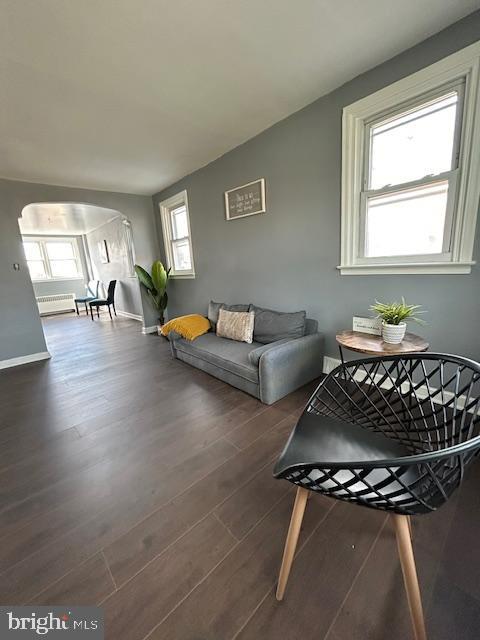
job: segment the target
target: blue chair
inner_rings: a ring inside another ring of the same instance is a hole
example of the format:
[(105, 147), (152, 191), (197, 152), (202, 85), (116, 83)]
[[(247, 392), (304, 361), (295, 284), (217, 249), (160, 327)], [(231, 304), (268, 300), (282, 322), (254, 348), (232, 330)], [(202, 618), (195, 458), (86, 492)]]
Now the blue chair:
[(85, 306), (85, 310), (88, 317), (88, 308), (87, 303), (88, 303), (98, 298), (99, 293), (100, 281), (98, 280), (90, 280), (86, 286), (86, 295), (83, 297), (79, 297), (75, 299), (75, 303), (76, 311), (77, 315), (79, 315), (78, 303), (83, 303)]

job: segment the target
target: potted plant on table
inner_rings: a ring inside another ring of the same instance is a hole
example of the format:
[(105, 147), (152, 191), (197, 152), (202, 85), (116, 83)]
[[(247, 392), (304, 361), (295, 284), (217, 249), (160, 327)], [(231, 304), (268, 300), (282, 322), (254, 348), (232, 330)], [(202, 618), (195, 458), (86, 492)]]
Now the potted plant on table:
[(168, 297), (166, 289), (169, 277), (170, 269), (166, 270), (161, 261), (157, 260), (152, 265), (150, 275), (145, 269), (139, 265), (135, 265), (135, 271), (141, 284), (146, 291), (148, 296), (158, 313), (158, 333), (160, 334), (161, 327), (164, 323), (164, 313), (168, 303)]
[(376, 300), (374, 305), (370, 306), (370, 310), (375, 312), (382, 321), (382, 336), (385, 343), (392, 344), (398, 344), (402, 342), (406, 332), (406, 321), (412, 320), (420, 324), (426, 324), (423, 320), (418, 317), (419, 314), (425, 313), (425, 311), (419, 311), (422, 305), (412, 305), (406, 304), (405, 300), (402, 296), (402, 302), (383, 303)]

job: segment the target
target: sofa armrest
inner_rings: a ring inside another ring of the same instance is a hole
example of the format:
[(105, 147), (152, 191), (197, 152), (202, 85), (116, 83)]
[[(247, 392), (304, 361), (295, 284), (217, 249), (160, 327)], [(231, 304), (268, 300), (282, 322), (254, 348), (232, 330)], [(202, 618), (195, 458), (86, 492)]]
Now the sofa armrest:
[(274, 346), (263, 353), (259, 360), (260, 400), (267, 404), (271, 404), (291, 392), (323, 374), (324, 337), (321, 333), (315, 333)]
[(263, 354), (268, 350), (275, 348), (279, 345), (292, 341), (292, 338), (286, 338), (270, 343), (264, 344), (251, 351), (248, 355), (248, 359), (250, 363), (254, 366), (258, 368), (260, 359)]
[(172, 330), (167, 335), (167, 337), (170, 343), (171, 353), (173, 357), (176, 357), (176, 353), (175, 344), (176, 341), (182, 338), (182, 336), (176, 332)]
[(180, 334), (173, 330), (172, 330), (168, 333), (167, 337), (169, 341), (173, 343), (174, 342), (177, 340), (182, 338), (182, 336)]

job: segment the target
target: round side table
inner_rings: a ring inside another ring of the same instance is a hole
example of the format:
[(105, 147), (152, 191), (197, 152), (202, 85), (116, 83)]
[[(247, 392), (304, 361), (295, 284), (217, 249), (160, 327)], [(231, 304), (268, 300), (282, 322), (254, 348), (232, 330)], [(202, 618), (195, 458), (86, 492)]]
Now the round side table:
[(343, 348), (356, 352), (375, 356), (390, 355), (397, 355), (401, 354), (423, 352), (429, 350), (429, 343), (419, 336), (411, 333), (406, 333), (402, 342), (398, 344), (391, 344), (384, 342), (382, 336), (373, 335), (349, 330), (340, 331), (336, 336), (336, 340), (339, 346), (342, 365), (344, 363)]

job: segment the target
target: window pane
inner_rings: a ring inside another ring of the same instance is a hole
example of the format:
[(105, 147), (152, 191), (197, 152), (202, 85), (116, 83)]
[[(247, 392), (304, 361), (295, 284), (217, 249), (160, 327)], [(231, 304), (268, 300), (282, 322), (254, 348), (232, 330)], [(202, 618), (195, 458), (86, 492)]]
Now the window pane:
[(41, 260), (28, 260), (27, 263), (29, 269), (30, 275), (32, 279), (43, 279), (47, 278), (44, 262)]
[(188, 240), (183, 240), (185, 241), (173, 242), (172, 246), (174, 265), (174, 270), (177, 271), (187, 270), (191, 270), (191, 262), (190, 249)]
[(79, 275), (77, 268), (77, 264), (75, 260), (50, 260), (50, 266), (52, 277), (75, 277)]
[(394, 185), (422, 178), (427, 175), (437, 174), (451, 169), (458, 95), (455, 91), (432, 103), (429, 103), (381, 124), (371, 127), (371, 152), (369, 189), (377, 189), (389, 184)]
[(173, 239), (183, 238), (188, 236), (188, 232), (187, 213), (185, 204), (170, 211), (172, 227), (172, 235)]
[(25, 256), (27, 260), (42, 260), (42, 257), (39, 244), (38, 242), (25, 241), (23, 244), (24, 248)]
[(365, 236), (366, 240), (365, 257), (434, 254), (442, 252), (448, 190), (448, 182), (446, 181), (425, 187), (407, 190), (397, 193), (369, 198), (367, 202), (366, 225)]
[(71, 242), (46, 242), (45, 244), (47, 253), (50, 260), (59, 259), (64, 259), (75, 258), (74, 250)]

